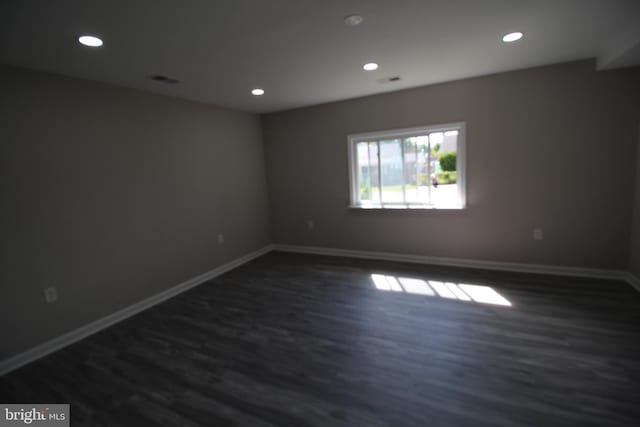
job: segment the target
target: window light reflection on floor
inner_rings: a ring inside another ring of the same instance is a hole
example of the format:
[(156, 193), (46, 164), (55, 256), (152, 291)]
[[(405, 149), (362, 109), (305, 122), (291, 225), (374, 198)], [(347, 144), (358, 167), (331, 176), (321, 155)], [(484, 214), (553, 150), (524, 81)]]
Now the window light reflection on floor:
[(371, 278), (374, 284), (377, 289), (395, 292), (401, 292), (419, 295), (432, 296), (438, 296), (443, 298), (464, 301), (472, 301), (478, 303), (506, 306), (512, 305), (509, 301), (489, 286), (466, 284), (458, 284), (451, 282), (446, 282), (404, 277), (397, 277), (388, 275), (376, 274), (371, 274)]
[[(435, 296), (433, 289), (423, 280), (419, 279), (401, 277), (398, 279), (404, 291), (408, 293)], [(375, 274), (371, 277), (376, 276)]]

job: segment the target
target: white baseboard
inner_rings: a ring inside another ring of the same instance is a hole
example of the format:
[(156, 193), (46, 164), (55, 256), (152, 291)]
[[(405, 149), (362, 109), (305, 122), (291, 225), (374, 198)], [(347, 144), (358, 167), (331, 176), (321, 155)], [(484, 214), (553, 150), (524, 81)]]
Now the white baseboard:
[(273, 250), (288, 252), (382, 260), (495, 270), (529, 273), (546, 274), (620, 280), (625, 281), (640, 292), (640, 279), (629, 272), (617, 270), (608, 270), (546, 265), (501, 262), (456, 258), (434, 257), (383, 252), (376, 252), (330, 248), (277, 244), (266, 246), (256, 251), (252, 252), (141, 301), (65, 334), (38, 345), (26, 351), (0, 362), (0, 376), (74, 343), (166, 300), (225, 273)]
[(628, 280), (628, 273), (620, 270), (592, 269), (588, 268), (519, 263), (502, 262), (457, 258), (435, 257), (383, 252), (376, 252), (342, 249), (274, 244), (273, 249), (278, 251), (360, 258), (426, 264), (494, 270), (556, 275), (621, 280)]
[(273, 245), (268, 245), (260, 249), (233, 260), (214, 269), (136, 303), (102, 318), (43, 343), (10, 358), (0, 362), (0, 376), (1, 376), (22, 366), (63, 348), (145, 310), (168, 299), (210, 280), (271, 251)]
[(638, 291), (640, 292), (640, 279), (634, 275), (630, 272), (628, 272), (625, 278), (627, 282), (628, 283)]

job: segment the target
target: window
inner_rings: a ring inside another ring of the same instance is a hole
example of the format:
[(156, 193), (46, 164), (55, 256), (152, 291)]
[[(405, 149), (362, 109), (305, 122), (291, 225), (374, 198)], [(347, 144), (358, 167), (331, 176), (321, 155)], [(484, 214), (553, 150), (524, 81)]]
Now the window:
[(351, 207), (359, 208), (440, 209), (460, 209), (465, 207), (465, 123), (460, 123), (449, 124), (354, 135), (348, 136), (350, 177), (350, 199)]

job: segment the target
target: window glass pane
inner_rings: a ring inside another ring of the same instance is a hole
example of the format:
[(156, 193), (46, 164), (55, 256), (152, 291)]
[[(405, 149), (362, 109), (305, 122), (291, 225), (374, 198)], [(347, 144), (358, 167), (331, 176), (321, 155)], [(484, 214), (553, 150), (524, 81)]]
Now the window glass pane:
[(414, 129), (400, 130), (396, 133), (388, 132), (377, 134), (373, 133), (366, 136), (368, 140), (352, 141), (353, 159), (351, 175), (354, 180), (351, 184), (353, 201), (366, 207), (376, 207), (406, 209), (435, 208), (447, 208), (458, 209), (464, 207), (461, 202), (465, 198), (463, 184), (464, 170), (458, 170), (465, 160), (459, 157), (464, 155), (465, 136), (463, 126), (428, 126), (417, 133)]
[(433, 185), (431, 193), (431, 202), (436, 206), (441, 207), (454, 206), (459, 204), (457, 173), (458, 130), (435, 133), (430, 134), (432, 161), (432, 173)]
[(369, 150), (370, 179), (371, 200), (372, 202), (378, 204), (380, 203), (380, 188), (378, 162), (379, 164), (378, 153), (378, 142), (368, 142)]
[(417, 159), (417, 163), (416, 167), (417, 171), (417, 202), (421, 204), (430, 204), (430, 188), (431, 182), (429, 164), (429, 137), (426, 135), (416, 137)]
[(418, 157), (417, 138), (415, 137), (405, 138), (403, 142), (404, 146), (404, 171), (405, 193), (405, 199), (407, 203), (418, 203)]
[(369, 155), (368, 142), (361, 142), (357, 144), (357, 163), (358, 167), (357, 186), (358, 196), (360, 201), (371, 201), (371, 183)]
[(394, 139), (392, 140), (384, 140), (380, 141), (380, 152), (382, 188), (382, 203), (404, 203), (403, 163), (401, 141), (400, 139)]

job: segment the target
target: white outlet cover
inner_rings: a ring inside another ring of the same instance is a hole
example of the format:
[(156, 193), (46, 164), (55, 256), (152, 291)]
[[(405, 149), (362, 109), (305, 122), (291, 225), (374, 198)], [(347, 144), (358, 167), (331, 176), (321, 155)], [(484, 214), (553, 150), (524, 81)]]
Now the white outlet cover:
[(218, 245), (219, 243), (220, 245), (224, 243), (224, 236), (223, 234), (219, 234), (217, 238), (218, 241)]
[(315, 225), (313, 220), (307, 220), (307, 225), (309, 229), (314, 229), (314, 227)]
[(541, 228), (537, 228), (533, 230), (533, 239), (536, 240), (543, 240), (543, 231)]
[(54, 287), (49, 287), (44, 290), (45, 297), (45, 301), (48, 303), (52, 303), (58, 300), (57, 292), (57, 289)]

